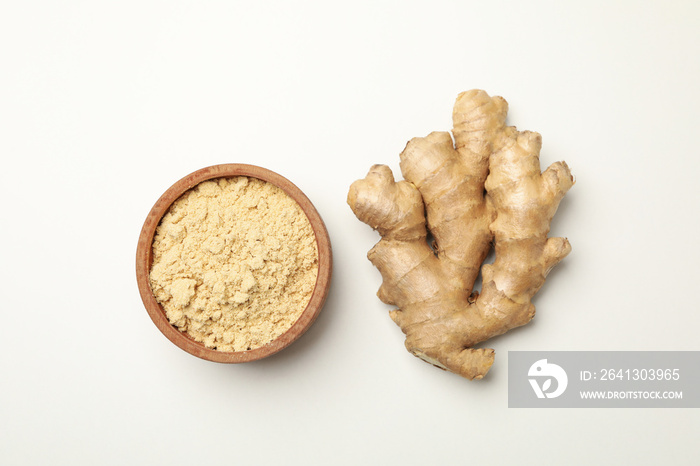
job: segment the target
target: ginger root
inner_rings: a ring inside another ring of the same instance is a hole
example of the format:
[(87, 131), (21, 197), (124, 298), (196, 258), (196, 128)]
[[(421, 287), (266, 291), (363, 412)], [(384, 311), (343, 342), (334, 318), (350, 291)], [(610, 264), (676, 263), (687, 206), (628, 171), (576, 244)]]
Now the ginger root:
[[(405, 181), (396, 182), (390, 169), (384, 165), (374, 165), (365, 178), (351, 184), (347, 200), (356, 217), (380, 233), (382, 239), (368, 252), (368, 258), (380, 271), (383, 281), (377, 295), (385, 303), (399, 306), (389, 314), (406, 335), (405, 345), (409, 352), (436, 366), (470, 379), (482, 379), (494, 362), (494, 350), (474, 347), (479, 343), (529, 322), (536, 311), (531, 299), (542, 286), (549, 271), (571, 251), (567, 238), (547, 238), (551, 220), (563, 196), (575, 184), (566, 162), (556, 162), (541, 174), (539, 159), (541, 136), (535, 132), (519, 131), (505, 124), (508, 105), (502, 97), (491, 97), (481, 89), (460, 93), (453, 107), (453, 137), (447, 132), (437, 132), (410, 140), (401, 155), (400, 167)], [(494, 263), (482, 265), (493, 244), (495, 251)], [(481, 292), (472, 291), (480, 271), (482, 275)]]

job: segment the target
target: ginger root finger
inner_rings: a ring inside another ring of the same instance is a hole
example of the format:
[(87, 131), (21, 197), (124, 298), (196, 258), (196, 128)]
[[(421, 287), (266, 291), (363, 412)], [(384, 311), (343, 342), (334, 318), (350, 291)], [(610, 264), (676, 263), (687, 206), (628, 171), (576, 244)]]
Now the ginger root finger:
[[(551, 220), (563, 196), (575, 183), (565, 162), (554, 163), (542, 174), (538, 155), (542, 144), (540, 134), (505, 126), (508, 104), (502, 97), (491, 97), (481, 89), (460, 93), (454, 104), (452, 133), (434, 132), (425, 137), (412, 139), (401, 154), (401, 171), (406, 181), (395, 181), (390, 169), (382, 164), (373, 166), (365, 178), (352, 184), (348, 196), (348, 203), (357, 217), (380, 233), (381, 239), (367, 255), (381, 273), (383, 281), (378, 293), (381, 300), (399, 307), (389, 314), (406, 335), (406, 348), (414, 355), (436, 366), (470, 379), (479, 379), (485, 376), (493, 363), (495, 354), (492, 349), (475, 349), (475, 345), (529, 322), (536, 311), (531, 299), (542, 286), (549, 271), (570, 252), (571, 246), (566, 238), (548, 238)], [(496, 250), (493, 264), (481, 265), (492, 245)], [(480, 293), (472, 291), (479, 272), (483, 275)], [(434, 242), (428, 245), (429, 232)]]

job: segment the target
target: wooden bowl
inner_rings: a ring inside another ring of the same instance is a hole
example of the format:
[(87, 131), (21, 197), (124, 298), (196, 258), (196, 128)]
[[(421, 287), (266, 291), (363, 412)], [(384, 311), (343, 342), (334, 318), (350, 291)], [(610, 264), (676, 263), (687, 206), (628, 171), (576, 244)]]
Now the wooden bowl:
[[(258, 166), (243, 164), (223, 164), (203, 168), (182, 178), (167, 190), (157, 201), (146, 218), (139, 237), (136, 256), (136, 271), (138, 286), (142, 300), (149, 315), (159, 330), (173, 343), (185, 351), (200, 358), (221, 363), (242, 363), (261, 359), (276, 353), (285, 348), (298, 339), (311, 325), (318, 315), (326, 299), (330, 284), (332, 265), (332, 255), (329, 237), (323, 221), (314, 206), (298, 187), (279, 174)], [(156, 300), (150, 285), (149, 276), (152, 263), (152, 247), (156, 229), (162, 218), (171, 206), (183, 193), (204, 181), (216, 178), (242, 176), (257, 178), (280, 188), (299, 204), (309, 220), (315, 235), (318, 253), (318, 275), (309, 303), (299, 318), (287, 331), (271, 342), (261, 347), (247, 351), (225, 352), (212, 349), (196, 341), (170, 324), (162, 307)]]

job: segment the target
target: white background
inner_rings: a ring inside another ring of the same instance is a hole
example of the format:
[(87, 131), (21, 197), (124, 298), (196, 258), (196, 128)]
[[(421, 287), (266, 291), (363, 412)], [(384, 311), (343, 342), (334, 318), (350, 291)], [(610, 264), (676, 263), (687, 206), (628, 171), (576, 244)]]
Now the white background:
[[(695, 1), (606, 1), (576, 2), (236, 2), (226, 1), (4, 2), (0, 8), (0, 241), (0, 464), (194, 464), (689, 464), (700, 455), (698, 409), (508, 409), (507, 404), (508, 350), (698, 350), (699, 211), (700, 6)], [(388, 164), (398, 173), (398, 156), (408, 139), (451, 127), (451, 105), (458, 93), (474, 87), (510, 101), (509, 124), (543, 134), (542, 167), (563, 158), (578, 180), (561, 205), (551, 234), (569, 237), (574, 251), (552, 273), (536, 299), (536, 320), (488, 343), (497, 350), (496, 364), (485, 380), (472, 382), (429, 366), (405, 352), (402, 335), (375, 294), (381, 279), (365, 255), (379, 237), (355, 218), (345, 202), (348, 186), (376, 163)], [(186, 354), (163, 337), (149, 319), (137, 292), (134, 262), (137, 239), (145, 216), (161, 193), (182, 176), (208, 165), (233, 162), (253, 163), (279, 172), (307, 192), (327, 224), (334, 250), (334, 276), (326, 307), (310, 331), (283, 353), (256, 363), (229, 366), (206, 362)]]

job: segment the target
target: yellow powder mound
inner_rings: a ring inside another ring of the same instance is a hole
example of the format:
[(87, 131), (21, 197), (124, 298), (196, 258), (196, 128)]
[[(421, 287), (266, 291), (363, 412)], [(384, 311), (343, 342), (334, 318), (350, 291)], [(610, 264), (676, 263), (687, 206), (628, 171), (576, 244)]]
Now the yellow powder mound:
[(153, 244), (153, 262), (150, 274), (151, 287), (157, 300), (163, 307), (170, 322), (177, 328), (208, 347), (227, 352), (251, 350), (267, 344), (288, 330), (301, 315), (309, 301), (316, 281), (318, 266), (318, 254), (312, 227), (299, 205), (278, 187), (255, 178), (234, 177), (216, 179), (201, 183), (181, 196), (168, 210), (157, 229)]

